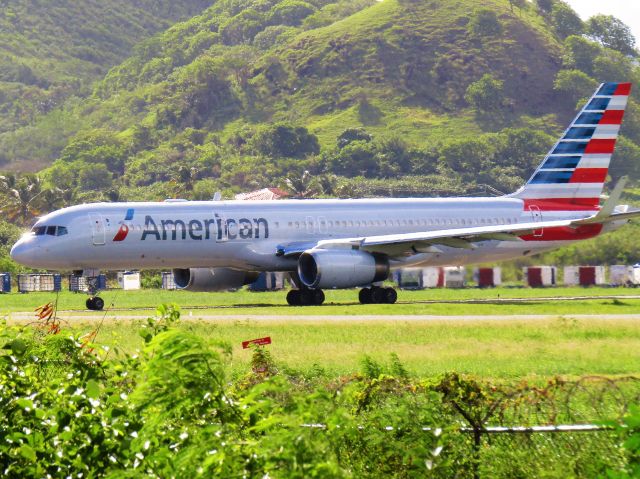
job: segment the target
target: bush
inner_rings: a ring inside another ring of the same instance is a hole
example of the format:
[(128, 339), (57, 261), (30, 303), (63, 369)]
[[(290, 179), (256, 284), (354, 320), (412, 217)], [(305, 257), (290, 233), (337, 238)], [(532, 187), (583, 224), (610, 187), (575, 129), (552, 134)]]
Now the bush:
[(487, 73), (479, 80), (470, 84), (465, 93), (465, 100), (474, 107), (481, 113), (495, 112), (502, 109), (504, 102), (504, 82), (500, 80), (495, 79), (492, 75)]
[(497, 36), (501, 34), (503, 30), (503, 28), (494, 10), (486, 9), (478, 9), (473, 15), (467, 27), (470, 34), (481, 37)]
[(580, 70), (560, 70), (557, 75), (554, 84), (554, 89), (564, 95), (572, 107), (578, 102), (590, 97), (597, 87), (598, 83)]

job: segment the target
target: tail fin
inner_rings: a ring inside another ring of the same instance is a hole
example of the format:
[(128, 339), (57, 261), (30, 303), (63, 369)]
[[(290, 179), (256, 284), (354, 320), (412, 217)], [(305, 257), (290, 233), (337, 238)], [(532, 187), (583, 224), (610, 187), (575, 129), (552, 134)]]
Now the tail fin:
[(631, 83), (603, 83), (598, 89), (546, 157), (525, 186), (511, 196), (525, 200), (525, 209), (535, 208), (542, 210), (579, 210), (594, 211), (599, 208), (599, 200), (608, 172), (609, 163), (615, 147), (631, 88)]

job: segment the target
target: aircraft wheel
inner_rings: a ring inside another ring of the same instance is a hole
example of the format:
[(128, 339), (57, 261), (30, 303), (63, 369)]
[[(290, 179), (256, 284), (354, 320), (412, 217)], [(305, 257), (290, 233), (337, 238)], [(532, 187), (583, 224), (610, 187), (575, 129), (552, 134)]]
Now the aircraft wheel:
[(385, 293), (385, 302), (388, 304), (392, 304), (396, 303), (397, 299), (397, 293), (395, 289), (390, 287), (384, 289)]
[(103, 310), (104, 306), (104, 301), (103, 299), (99, 297), (95, 297), (94, 300), (94, 309), (97, 311), (99, 311)]
[(371, 294), (372, 302), (376, 304), (379, 304), (386, 303), (386, 296), (387, 294), (385, 289), (383, 288), (376, 287), (372, 289)]
[(303, 306), (311, 306), (316, 303), (315, 302), (315, 291), (310, 289), (307, 289), (300, 291), (300, 305)]
[(98, 297), (91, 297), (93, 298), (88, 298), (86, 301), (86, 305), (87, 309), (94, 311), (99, 311), (103, 310), (104, 306), (104, 301), (102, 298)]
[(296, 289), (291, 289), (288, 293), (286, 298), (289, 305), (292, 306), (300, 306), (301, 304), (301, 291)]
[(312, 304), (319, 306), (323, 304), (325, 300), (325, 296), (324, 292), (320, 289), (315, 290), (311, 291), (313, 300)]
[(360, 290), (359, 295), (359, 300), (361, 304), (371, 304), (372, 302), (372, 289), (370, 288), (364, 288)]

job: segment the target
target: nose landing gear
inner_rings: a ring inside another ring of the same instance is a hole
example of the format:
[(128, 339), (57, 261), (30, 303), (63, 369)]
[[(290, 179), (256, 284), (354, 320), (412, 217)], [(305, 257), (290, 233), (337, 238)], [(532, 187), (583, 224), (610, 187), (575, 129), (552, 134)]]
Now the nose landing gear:
[(372, 286), (374, 287), (361, 289), (359, 293), (359, 300), (361, 304), (394, 304), (397, 300), (397, 293), (395, 289), (390, 287), (386, 288)]

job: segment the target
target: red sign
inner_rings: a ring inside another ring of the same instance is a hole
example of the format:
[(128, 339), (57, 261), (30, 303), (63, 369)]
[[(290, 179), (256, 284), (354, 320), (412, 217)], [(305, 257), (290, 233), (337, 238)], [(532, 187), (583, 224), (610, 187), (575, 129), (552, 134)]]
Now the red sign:
[(263, 337), (265, 338), (260, 338), (252, 340), (242, 342), (242, 345), (243, 349), (248, 349), (251, 345), (255, 345), (260, 346), (271, 344), (271, 338), (269, 337)]

